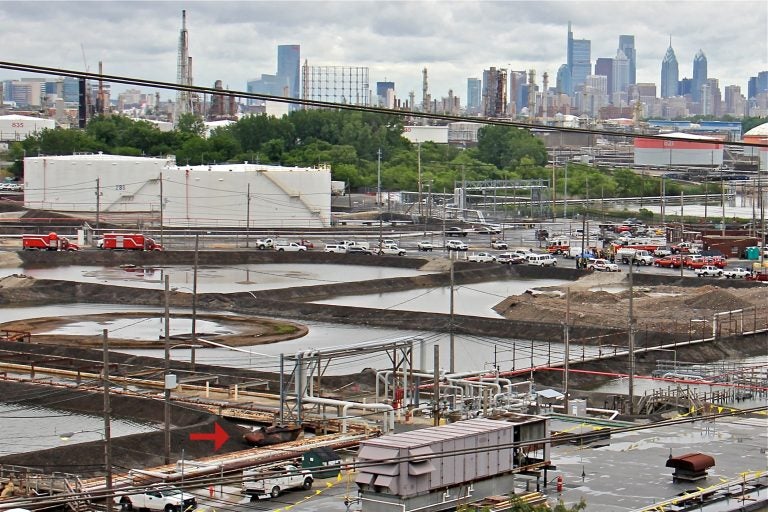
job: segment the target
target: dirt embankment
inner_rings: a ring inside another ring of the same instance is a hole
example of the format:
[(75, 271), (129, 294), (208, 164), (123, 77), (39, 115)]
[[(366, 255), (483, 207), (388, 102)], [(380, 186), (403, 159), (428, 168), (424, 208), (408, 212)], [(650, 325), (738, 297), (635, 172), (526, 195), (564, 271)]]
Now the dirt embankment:
[(523, 295), (508, 297), (494, 309), (509, 320), (528, 321), (534, 318), (543, 323), (564, 322), (567, 314), (571, 325), (602, 326), (608, 328), (625, 329), (629, 324), (630, 301), (633, 316), (638, 330), (660, 332), (696, 334), (710, 331), (714, 314), (732, 311), (743, 312), (745, 325), (768, 326), (768, 316), (764, 307), (768, 302), (768, 287), (762, 286), (727, 288), (713, 284), (704, 284), (699, 279), (697, 287), (670, 284), (654, 286), (634, 285), (630, 300), (630, 292), (625, 273), (607, 274), (594, 273), (586, 276), (566, 287), (556, 287), (537, 289)]

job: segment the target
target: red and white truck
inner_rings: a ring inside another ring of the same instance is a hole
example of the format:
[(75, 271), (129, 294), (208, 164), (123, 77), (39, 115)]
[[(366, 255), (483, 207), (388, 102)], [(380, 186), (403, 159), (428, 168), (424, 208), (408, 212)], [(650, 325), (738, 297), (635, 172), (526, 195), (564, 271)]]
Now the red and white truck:
[(67, 237), (61, 236), (54, 232), (46, 234), (22, 234), (22, 246), (24, 250), (68, 251), (78, 251), (80, 246), (70, 241)]
[(164, 250), (161, 245), (156, 243), (152, 238), (142, 234), (128, 233), (105, 233), (102, 238), (98, 243), (98, 246), (103, 249), (114, 250), (131, 250), (154, 251), (160, 251)]

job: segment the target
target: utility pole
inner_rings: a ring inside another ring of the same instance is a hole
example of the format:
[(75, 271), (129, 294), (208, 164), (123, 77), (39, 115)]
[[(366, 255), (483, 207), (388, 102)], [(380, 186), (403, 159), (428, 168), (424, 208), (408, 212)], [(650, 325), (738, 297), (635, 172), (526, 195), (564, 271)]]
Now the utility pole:
[(101, 194), (100, 189), (100, 178), (96, 178), (96, 215), (95, 222), (97, 231), (100, 225), (100, 198)]
[[(634, 325), (635, 321), (633, 311), (633, 265), (630, 261), (629, 270), (629, 298), (628, 319), (629, 329), (628, 327), (629, 377), (628, 386), (629, 414), (634, 415), (634, 384), (635, 362), (635, 350)], [(682, 260), (681, 267), (682, 269)]]
[(564, 169), (565, 174), (564, 177), (565, 181), (564, 182), (564, 193), (563, 197), (564, 207), (564, 218), (567, 218), (568, 194), (567, 188), (568, 182), (568, 159), (566, 159)]
[(766, 229), (765, 208), (762, 184), (762, 175), (761, 177), (762, 161), (758, 165), (758, 192), (760, 211), (760, 223), (761, 227), (760, 238), (760, 256), (759, 260), (760, 262), (761, 272), (765, 272), (765, 249)]
[[(724, 179), (724, 175), (722, 167), (720, 168), (721, 180), (721, 211), (722, 209), (721, 218), (721, 236), (725, 237), (725, 230), (726, 232), (725, 223), (726, 212), (725, 201), (725, 194)], [(758, 178), (758, 187), (760, 186), (760, 182)]]
[(423, 214), (422, 207), (422, 191), (421, 168), (421, 143), (419, 142), (417, 147), (418, 167), (418, 200), (419, 206), (418, 211), (420, 215)]
[(433, 379), (433, 422), (434, 426), (438, 426), (440, 423), (440, 373), (439, 344), (435, 344), (434, 348), (433, 371), (434, 376)]
[(564, 401), (564, 413), (569, 415), (569, 370), (570, 348), (569, 332), (570, 316), (570, 287), (566, 287), (566, 314), (564, 326), (564, 344), (565, 348), (564, 357), (564, 370), (563, 379)]
[(109, 364), (108, 330), (104, 328), (102, 332), (103, 350), (103, 410), (104, 432), (104, 451), (106, 512), (112, 512), (113, 508), (113, 500), (112, 495), (113, 483), (112, 460), (111, 431), (111, 411), (109, 381)]
[[(246, 248), (250, 247), (249, 246), (250, 222), (250, 204), (251, 200), (250, 187), (250, 181), (247, 185), (247, 201), (246, 224)], [(197, 244), (197, 238), (196, 241)]]
[(379, 221), (379, 241), (379, 250), (381, 251), (383, 243), (383, 228), (382, 213), (381, 180), (381, 149), (379, 148), (377, 152), (377, 206)]
[(195, 237), (194, 258), (193, 279), (192, 315), (191, 342), (192, 347), (191, 352), (191, 369), (193, 373), (195, 370), (195, 360), (194, 356), (197, 337), (196, 331), (197, 309), (197, 294), (198, 272), (199, 240), (199, 233), (195, 233)]
[(164, 232), (163, 228), (164, 222), (164, 205), (163, 182), (163, 174), (161, 171), (160, 176), (160, 245), (165, 247), (164, 238)]
[(454, 261), (452, 258), (450, 261), (450, 318), (449, 322), (450, 356), (450, 373), (455, 373), (455, 347), (454, 324), (454, 292), (455, 288), (454, 283)]
[(169, 326), (170, 320), (169, 302), (170, 298), (170, 293), (169, 276), (165, 274), (164, 285), (164, 300), (165, 304), (164, 311), (164, 389), (164, 452), (165, 464), (170, 464), (170, 447), (171, 443), (170, 424), (170, 391), (169, 387), (170, 365), (170, 330)]

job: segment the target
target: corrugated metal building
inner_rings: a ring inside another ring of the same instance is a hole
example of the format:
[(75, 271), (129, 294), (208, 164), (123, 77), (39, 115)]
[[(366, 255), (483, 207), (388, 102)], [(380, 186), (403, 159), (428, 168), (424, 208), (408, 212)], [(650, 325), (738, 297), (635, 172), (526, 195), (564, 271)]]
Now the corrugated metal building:
[(44, 129), (51, 129), (55, 128), (55, 120), (28, 116), (17, 115), (8, 115), (0, 116), (0, 142), (22, 141), (31, 135)]
[(689, 166), (697, 166), (718, 167), (723, 164), (723, 145), (721, 141), (715, 138), (681, 133), (672, 133), (663, 135), (679, 140), (667, 140), (638, 137), (634, 140), (634, 164), (656, 167)]
[(508, 494), (513, 490), (515, 474), (525, 465), (528, 471), (547, 466), (549, 462), (549, 443), (541, 441), (547, 438), (549, 430), (547, 417), (519, 415), (513, 419), (504, 421), (481, 418), (381, 437), (363, 442), (358, 453), (360, 469), (356, 480), (365, 512), (413, 511), (430, 512), (454, 509), (459, 502), (466, 502), (467, 498), (480, 499), (493, 495)]
[(225, 227), (308, 228), (330, 226), (331, 169), (327, 167), (315, 168), (285, 167), (254, 164), (231, 164), (188, 166), (177, 165), (174, 158), (131, 157), (99, 154), (25, 158), (24, 164), (25, 208), (94, 214), (98, 208), (99, 214), (122, 213), (148, 214), (158, 221), (162, 203), (163, 225), (173, 227)]

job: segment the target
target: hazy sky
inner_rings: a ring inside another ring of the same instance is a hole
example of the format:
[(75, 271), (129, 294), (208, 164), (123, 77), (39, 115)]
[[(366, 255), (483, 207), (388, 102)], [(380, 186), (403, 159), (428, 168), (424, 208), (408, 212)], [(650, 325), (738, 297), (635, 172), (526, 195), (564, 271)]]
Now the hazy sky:
[[(572, 21), (574, 37), (592, 40), (592, 65), (598, 57), (615, 57), (619, 34), (635, 34), (637, 53), (637, 82), (659, 82), (661, 61), (671, 38), (680, 66), (680, 77), (691, 77), (694, 54), (701, 48), (707, 56), (709, 76), (719, 78), (721, 89), (730, 84), (740, 85), (745, 95), (748, 78), (768, 68), (768, 1), (727, 0), (624, 1), (356, 1), (336, 2), (314, 1), (228, 1), (153, 2), (123, 0), (76, 2), (0, 1), (0, 24), (2, 28), (2, 61), (84, 70), (83, 48), (90, 71), (98, 71), (98, 60), (104, 61), (104, 73), (164, 81), (176, 81), (176, 60), (182, 8), (186, 10), (195, 85), (211, 86), (218, 78), (232, 90), (245, 90), (247, 80), (276, 72), (277, 44), (300, 44), (302, 63), (306, 58), (310, 65), (369, 66), (372, 90), (376, 81), (394, 80), (398, 97), (405, 98), (412, 89), (421, 99), (421, 69), (428, 67), (432, 98), (446, 97), (449, 88), (466, 103), (466, 77), (482, 77), (482, 69), (492, 66), (521, 70), (536, 69), (538, 83), (546, 70), (554, 86), (557, 69), (566, 59), (567, 21)], [(1, 79), (15, 79), (23, 75), (15, 71), (0, 70)]]

